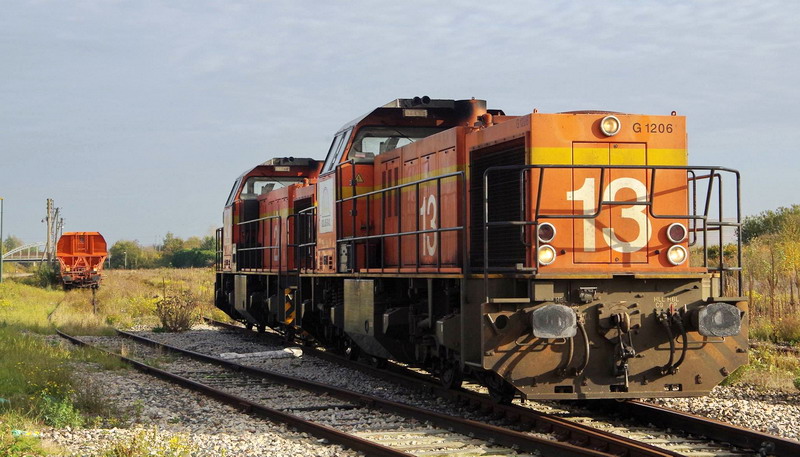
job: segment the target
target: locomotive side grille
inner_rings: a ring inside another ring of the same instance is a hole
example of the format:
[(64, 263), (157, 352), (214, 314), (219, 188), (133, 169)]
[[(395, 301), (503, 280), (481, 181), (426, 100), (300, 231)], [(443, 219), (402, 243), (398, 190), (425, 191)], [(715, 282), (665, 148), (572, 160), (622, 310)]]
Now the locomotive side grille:
[[(471, 153), (470, 174), (470, 208), (471, 220), (470, 261), (473, 269), (483, 269), (484, 241), (483, 223), (484, 205), (483, 175), (487, 168), (495, 166), (518, 165), (525, 165), (525, 152), (524, 143), (521, 139), (488, 148), (476, 150)], [(489, 206), (489, 221), (511, 221), (520, 219), (520, 210), (519, 171), (506, 171), (504, 172), (492, 172), (489, 177), (488, 207)], [(489, 267), (512, 267), (525, 261), (525, 247), (521, 240), (519, 227), (491, 227), (489, 231), (488, 250), (489, 256), (488, 263)]]

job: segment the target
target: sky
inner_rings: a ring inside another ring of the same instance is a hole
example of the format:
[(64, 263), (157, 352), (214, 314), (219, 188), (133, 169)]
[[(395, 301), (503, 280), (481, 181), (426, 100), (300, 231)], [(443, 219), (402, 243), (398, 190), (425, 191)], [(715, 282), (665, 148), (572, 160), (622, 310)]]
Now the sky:
[(168, 231), (181, 237), (208, 235), (222, 223), (222, 208), (234, 179), (244, 171), (270, 158), (286, 156), (323, 158), (334, 132), (348, 121), (394, 99), (427, 95), (433, 98), (478, 98), (509, 114), (596, 109), (635, 113), (686, 115), (691, 165), (724, 165), (743, 171), (742, 198), (744, 215), (799, 203), (800, 84), (800, 1), (508, 1), (504, 2), (356, 1), (9, 1), (0, 10), (0, 197), (4, 198), (4, 231), (28, 242), (44, 241), (45, 200), (52, 197), (62, 212), (66, 231), (101, 231), (110, 242), (132, 238), (146, 245), (160, 242)]

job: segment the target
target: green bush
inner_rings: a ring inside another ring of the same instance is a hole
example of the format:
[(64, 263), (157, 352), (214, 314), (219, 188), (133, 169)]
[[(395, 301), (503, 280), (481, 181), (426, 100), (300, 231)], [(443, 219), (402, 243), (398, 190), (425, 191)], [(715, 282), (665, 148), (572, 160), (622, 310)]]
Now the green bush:
[(156, 304), (156, 313), (164, 330), (172, 332), (180, 332), (188, 330), (200, 319), (198, 301), (189, 291), (183, 290), (172, 295), (168, 295), (158, 300)]
[(33, 275), (22, 279), (22, 282), (36, 287), (49, 288), (59, 284), (58, 267), (55, 263), (41, 262), (38, 268), (34, 269)]
[(46, 424), (57, 428), (70, 427), (81, 427), (84, 423), (84, 418), (69, 398), (58, 398), (43, 394), (41, 395), (41, 404), (40, 408), (43, 420)]

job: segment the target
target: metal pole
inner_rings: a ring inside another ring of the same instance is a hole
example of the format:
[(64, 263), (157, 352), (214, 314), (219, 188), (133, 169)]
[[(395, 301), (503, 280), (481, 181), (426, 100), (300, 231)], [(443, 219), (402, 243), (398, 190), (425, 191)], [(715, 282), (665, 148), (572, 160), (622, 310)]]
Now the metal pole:
[(127, 259), (127, 251), (124, 251), (124, 267), (127, 271), (128, 268)]
[(4, 199), (0, 196), (0, 283), (4, 282), (3, 281), (3, 265), (4, 263), (2, 258), (4, 254), (3, 230), (3, 209)]

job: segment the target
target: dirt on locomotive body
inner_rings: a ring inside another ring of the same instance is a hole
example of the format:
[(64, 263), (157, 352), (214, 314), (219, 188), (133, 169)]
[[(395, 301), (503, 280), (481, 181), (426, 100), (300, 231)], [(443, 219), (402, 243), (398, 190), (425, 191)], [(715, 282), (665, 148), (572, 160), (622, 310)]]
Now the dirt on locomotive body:
[(76, 288), (98, 288), (101, 282), (104, 262), (108, 254), (106, 241), (99, 232), (66, 232), (58, 239), (56, 255), (59, 263), (59, 278), (65, 290)]
[[(235, 181), (223, 213), (223, 227), (217, 230), (215, 304), (236, 320), (262, 328), (269, 326), (290, 335), (301, 334), (355, 357), (360, 354), (380, 364), (391, 359), (426, 367), (448, 386), (458, 386), (465, 376), (481, 382), (499, 402), (509, 401), (516, 394), (539, 399), (584, 399), (703, 395), (747, 359), (747, 303), (741, 292), (739, 172), (718, 166), (688, 166), (686, 118), (676, 115), (640, 115), (598, 111), (509, 115), (478, 100), (443, 100), (416, 98), (395, 100), (344, 125), (335, 135), (324, 162), (305, 158), (274, 158), (247, 171)], [(733, 258), (713, 256), (729, 243), (738, 249)]]

